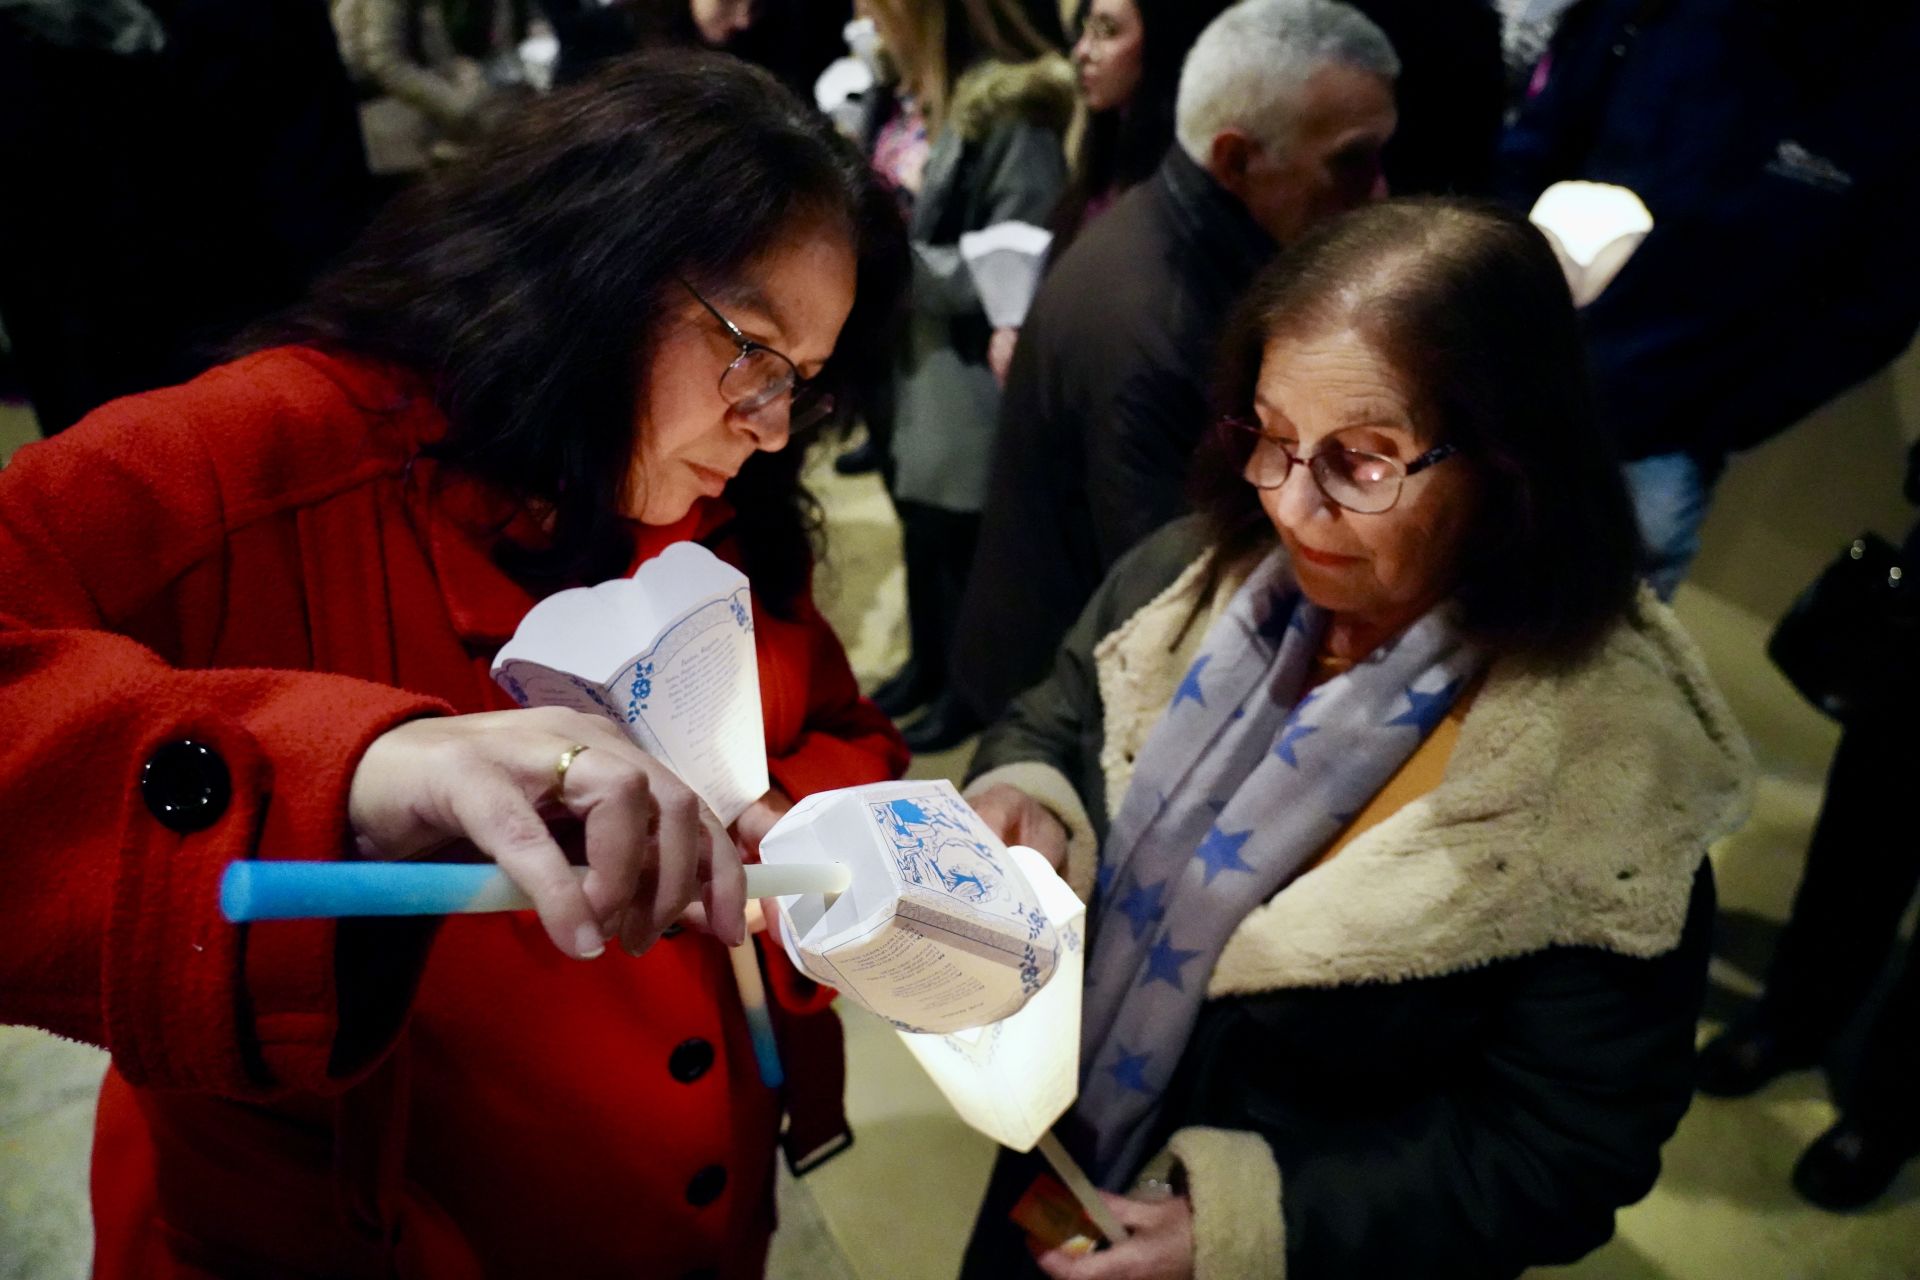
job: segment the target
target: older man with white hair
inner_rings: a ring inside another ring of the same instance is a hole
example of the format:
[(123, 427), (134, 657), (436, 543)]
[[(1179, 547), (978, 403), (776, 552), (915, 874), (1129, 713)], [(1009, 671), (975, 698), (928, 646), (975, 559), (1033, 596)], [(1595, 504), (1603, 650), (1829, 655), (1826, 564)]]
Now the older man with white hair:
[(1145, 535), (1186, 509), (1182, 493), (1189, 458), (1209, 419), (1207, 387), (1215, 342), (1237, 296), (1271, 255), (1317, 221), (1385, 193), (1378, 159), (1396, 124), (1394, 84), (1401, 63), (1382, 31), (1356, 9), (1332, 0), (1244, 0), (1211, 23), (1187, 56), (1178, 90), (1175, 146), (1153, 178), (1135, 188), (1082, 234), (1051, 270), (1027, 318), (1008, 377), (981, 537), (960, 620), (950, 705), (955, 741), (971, 720), (991, 720), (1017, 694), (1047, 673), (1060, 640), (1113, 562)]

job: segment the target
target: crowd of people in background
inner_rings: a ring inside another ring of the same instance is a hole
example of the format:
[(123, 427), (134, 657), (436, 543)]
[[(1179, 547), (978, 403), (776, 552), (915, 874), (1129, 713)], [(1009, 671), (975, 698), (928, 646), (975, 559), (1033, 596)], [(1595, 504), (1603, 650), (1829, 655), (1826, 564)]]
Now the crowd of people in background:
[[(94, 1180), (103, 1277), (307, 1264), (326, 1274), (477, 1274), (570, 1261), (576, 1268), (754, 1276), (764, 1263), (775, 1147), (800, 1160), (842, 1138), (840, 1036), (825, 992), (761, 949), (796, 1082), (776, 1097), (755, 1079), (724, 947), (747, 934), (737, 863), (792, 803), (982, 736), (965, 794), (1000, 835), (1046, 852), (1090, 908), (1082, 1094), (1061, 1134), (1109, 1192), (1173, 1167), (1170, 1199), (1122, 1201), (1127, 1276), (1390, 1274), (1508, 1275), (1589, 1252), (1647, 1187), (1693, 1090), (1734, 1097), (1819, 1060), (1886, 963), (1920, 860), (1881, 844), (1872, 877), (1848, 872), (1915, 758), (1901, 703), (1850, 710), (1799, 898), (1760, 1002), (1694, 1059), (1715, 904), (1707, 844), (1739, 823), (1751, 765), (1738, 729), (1670, 611), (1728, 459), (1782, 432), (1907, 349), (1920, 325), (1920, 134), (1913, 130), (1920, 8), (1837, 0), (725, 0), (0, 0), (0, 309), (9, 371), (49, 438), (0, 475), (0, 707), (43, 726), (0, 752), (0, 796), (62, 863), (10, 868), (34, 923), (0, 952), (0, 1014), (110, 1047)], [(571, 713), (507, 711), (484, 660), (542, 594), (626, 572), (684, 539), (713, 546), (753, 582), (773, 787), (732, 830), (715, 830), (664, 768)], [(538, 920), (289, 928), (271, 946), (213, 922), (202, 871), (281, 839), (409, 858), (461, 837), (529, 887)], [(905, 557), (907, 660), (864, 698), (809, 592), (815, 518), (798, 478), (815, 441), (891, 497)], [(1801, 1159), (1794, 1186), (1824, 1208), (1870, 1204), (1920, 1150), (1920, 955), (1906, 956), (1834, 1126)], [(1578, 309), (1529, 209), (1566, 181), (1630, 189), (1652, 226), (1600, 296)], [(1013, 222), (1051, 233), (1038, 288), (1018, 325), (993, 321), (960, 241)], [(1033, 1253), (1006, 1216), (1038, 1170), (1009, 1156), (995, 1169), (965, 1274), (1103, 1274), (1061, 1251)], [(557, 877), (556, 806), (584, 825), (585, 882)], [(509, 1197), (483, 1176), (488, 1152), (512, 1148), (541, 1190)], [(103, 764), (57, 805), (46, 764), (82, 745)], [(658, 1059), (664, 1080), (714, 1085), (699, 1109), (625, 1071)], [(567, 1098), (579, 1121), (558, 1136), (526, 1095)], [(598, 959), (609, 940), (654, 957), (643, 971)], [(499, 1034), (503, 1009), (543, 1043)]]

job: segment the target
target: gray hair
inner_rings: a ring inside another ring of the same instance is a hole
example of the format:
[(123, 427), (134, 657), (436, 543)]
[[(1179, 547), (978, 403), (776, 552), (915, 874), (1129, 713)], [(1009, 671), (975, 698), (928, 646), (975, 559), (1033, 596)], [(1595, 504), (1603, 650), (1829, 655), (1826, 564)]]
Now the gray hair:
[(1271, 153), (1281, 153), (1291, 144), (1300, 97), (1307, 80), (1324, 65), (1339, 63), (1392, 80), (1399, 75), (1401, 62), (1383, 32), (1358, 10), (1336, 0), (1243, 0), (1221, 14), (1204, 30), (1184, 61), (1176, 104), (1176, 137), (1184, 152), (1204, 166), (1215, 135), (1229, 127), (1241, 128)]

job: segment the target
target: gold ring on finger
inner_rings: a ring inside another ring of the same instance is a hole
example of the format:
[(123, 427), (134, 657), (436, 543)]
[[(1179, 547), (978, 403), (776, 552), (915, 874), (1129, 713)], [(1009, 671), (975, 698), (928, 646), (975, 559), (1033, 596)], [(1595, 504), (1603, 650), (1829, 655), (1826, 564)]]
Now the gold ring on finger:
[(567, 773), (578, 756), (589, 749), (589, 744), (576, 744), (561, 752), (554, 766), (555, 783), (554, 794), (558, 798), (563, 792)]

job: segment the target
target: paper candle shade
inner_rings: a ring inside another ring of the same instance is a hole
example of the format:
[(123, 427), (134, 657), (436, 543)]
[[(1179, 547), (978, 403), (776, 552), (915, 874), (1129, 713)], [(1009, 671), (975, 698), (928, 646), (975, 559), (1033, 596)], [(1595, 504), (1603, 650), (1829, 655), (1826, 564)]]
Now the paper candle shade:
[(986, 1027), (943, 1035), (900, 1033), (902, 1039), (960, 1116), (971, 1127), (1014, 1151), (1030, 1151), (1077, 1096), (1084, 961), (1084, 906), (1041, 856), (1030, 848), (1014, 847), (1008, 851), (1036, 888), (1063, 947), (1050, 979), (1018, 1012)]
[(843, 862), (851, 874), (851, 887), (836, 897), (805, 896), (781, 898), (784, 941), (796, 966), (905, 1030), (943, 1034), (984, 1026), (1014, 1014), (1047, 984), (1064, 951), (1062, 938), (1028, 872), (945, 781), (876, 784), (808, 797), (781, 819), (762, 841), (761, 856), (767, 864)]
[(1052, 237), (1045, 229), (1022, 222), (1010, 221), (960, 235), (958, 246), (990, 323), (996, 327), (1021, 327), (1037, 291)]
[(845, 136), (857, 140), (866, 110), (863, 96), (872, 90), (875, 80), (872, 70), (856, 57), (846, 56), (831, 62), (817, 79), (814, 86), (816, 104)]
[(750, 594), (745, 576), (696, 543), (679, 543), (645, 563), (633, 577), (559, 592), (536, 604), (492, 663), (492, 676), (523, 706), (565, 706), (612, 720), (695, 791), (727, 826), (769, 787)]
[(1584, 307), (1597, 299), (1640, 245), (1653, 226), (1652, 216), (1635, 192), (1621, 186), (1579, 181), (1562, 181), (1545, 189), (1528, 217), (1545, 234), (1565, 272), (1576, 307)]

